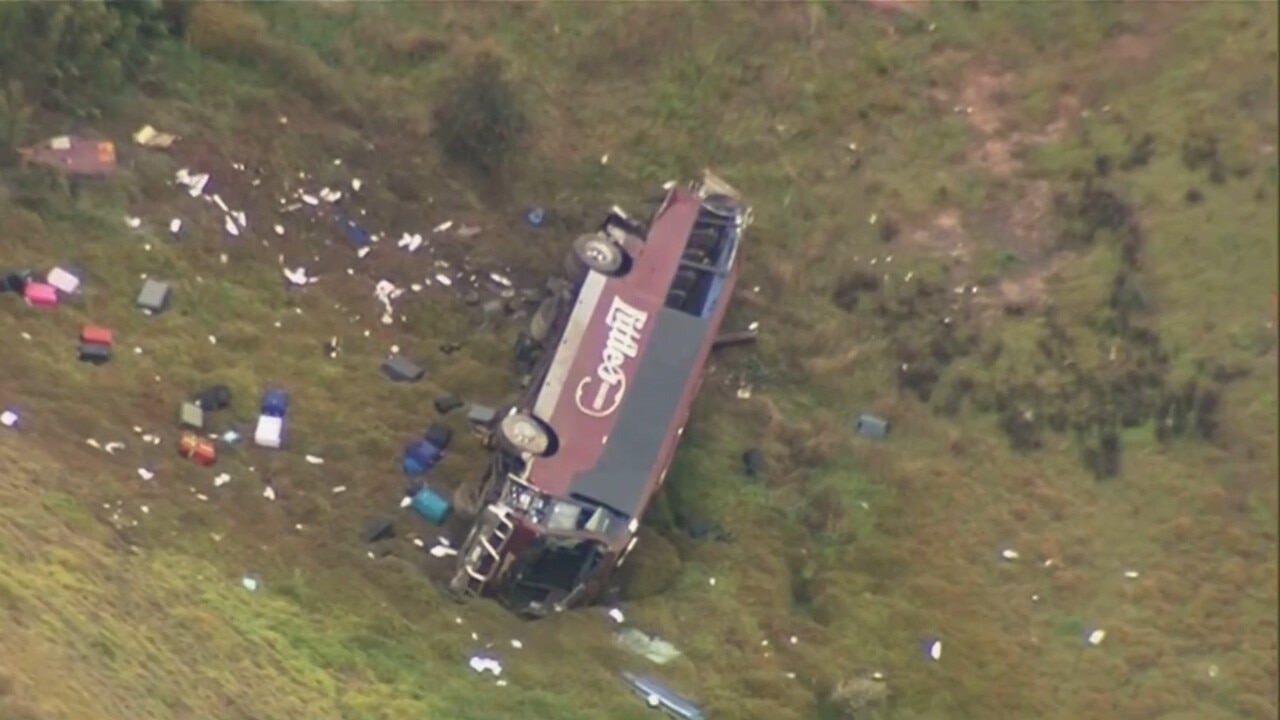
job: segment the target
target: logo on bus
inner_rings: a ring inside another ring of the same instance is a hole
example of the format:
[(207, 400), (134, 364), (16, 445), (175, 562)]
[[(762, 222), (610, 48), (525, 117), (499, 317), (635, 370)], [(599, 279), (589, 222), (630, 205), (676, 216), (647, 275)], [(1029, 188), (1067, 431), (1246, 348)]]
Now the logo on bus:
[(616, 411), (627, 391), (628, 379), (624, 366), (627, 360), (636, 358), (639, 350), (638, 341), (649, 316), (647, 312), (634, 307), (619, 297), (615, 297), (606, 315), (605, 323), (608, 328), (608, 335), (596, 372), (581, 379), (576, 388), (575, 400), (580, 411), (589, 416), (598, 418), (605, 417)]

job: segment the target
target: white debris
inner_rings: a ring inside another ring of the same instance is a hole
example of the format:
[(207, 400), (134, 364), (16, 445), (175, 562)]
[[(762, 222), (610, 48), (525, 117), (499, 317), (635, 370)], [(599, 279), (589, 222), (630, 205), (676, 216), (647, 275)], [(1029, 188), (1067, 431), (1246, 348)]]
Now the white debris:
[(16, 427), (19, 417), (16, 413), (7, 410), (0, 413), (0, 425), (11, 428)]
[(444, 232), (448, 230), (453, 227), (454, 223), (451, 219), (441, 223), (433, 228), (433, 233), (439, 233)]
[(494, 282), (506, 288), (510, 288), (514, 285), (511, 280), (505, 276), (495, 272), (489, 273), (489, 278)]
[(145, 505), (141, 505), (140, 507), (140, 511), (144, 514), (149, 514), (149, 506)]
[(753, 321), (748, 325), (747, 330), (754, 333), (758, 331), (760, 323), (757, 321)]
[(319, 204), (319, 200), (314, 196), (305, 193), (300, 196), (304, 203), (309, 204), (307, 205), (315, 206)]
[(247, 215), (242, 211), (232, 211), (231, 215), (242, 229), (247, 227)]
[(414, 545), (420, 548), (425, 547), (425, 543), (422, 539), (418, 538), (414, 538), (412, 541)]
[(1007, 549), (1007, 548), (1001, 551), (1001, 557), (1006, 560), (1010, 560), (1010, 561), (1018, 559), (1020, 557), (1018, 552), (1012, 549)]
[(264, 490), (263, 495), (267, 500), (274, 501), (276, 498), (276, 494), (272, 486), (267, 486)]
[(371, 246), (365, 246), (358, 249), (356, 253), (358, 258), (362, 259), (365, 257), (371, 252), (372, 248)]
[(446, 546), (436, 545), (438, 546), (433, 546), (429, 552), (433, 557), (440, 558), (455, 556), (458, 554), (457, 550)]
[(86, 438), (86, 444), (96, 449), (102, 450), (101, 444), (97, 440), (93, 438)]
[(1125, 578), (1130, 579), (1136, 579), (1140, 577), (1140, 573), (1135, 570), (1126, 570), (1123, 574)]
[(611, 608), (608, 612), (609, 617), (619, 624), (625, 622), (625, 616), (619, 608)]
[(224, 214), (230, 214), (229, 208), (217, 193), (210, 197), (206, 197), (206, 200), (210, 200), (215, 203)]
[(789, 643), (792, 645), (796, 645), (798, 642), (798, 637), (793, 635), (789, 637)]
[(114, 455), (118, 450), (122, 450), (126, 447), (125, 443), (116, 441), (114, 442), (109, 442), (104, 445), (102, 449), (109, 454)]
[(334, 494), (340, 494), (346, 492), (347, 488), (345, 485), (339, 485), (332, 488), (331, 492)]
[(256, 578), (249, 576), (245, 576), (242, 580), (242, 586), (247, 590), (251, 592), (256, 591), (259, 586), (259, 582)]
[(192, 197), (197, 197), (201, 195), (210, 177), (208, 174), (203, 173), (192, 175), (187, 168), (182, 168), (177, 171), (175, 175), (176, 184), (186, 187), (189, 193)]
[(126, 225), (132, 229), (136, 229), (140, 227), (141, 223), (141, 219), (137, 217), (130, 216), (125, 218)]
[(318, 456), (308, 454), (305, 457), (306, 462), (317, 465), (325, 463), (324, 459)]
[(510, 644), (513, 648), (518, 649), (523, 649), (523, 644), (520, 640), (516, 639), (510, 640)]
[(224, 219), (224, 227), (227, 233), (233, 236), (238, 236), (240, 232), (240, 228), (231, 216), (226, 216)]
[(1091, 632), (1088, 636), (1087, 641), (1090, 645), (1095, 646), (1100, 645), (1104, 640), (1106, 636), (1106, 630), (1098, 629)]
[(709, 578), (708, 579), (709, 585), (714, 587), (716, 585), (717, 581), (715, 577), (711, 577)]
[(407, 249), (411, 253), (417, 251), (424, 241), (423, 237), (419, 234), (404, 233), (397, 243), (398, 247)]
[(453, 282), (451, 278), (446, 275), (442, 274), (437, 274), (434, 279), (443, 286), (447, 287), (451, 286)]
[(208, 337), (210, 344), (216, 345), (218, 341), (217, 340), (216, 336), (211, 334)]
[(285, 277), (292, 285), (299, 286), (317, 283), (319, 278), (313, 277), (309, 277), (304, 266), (300, 266), (292, 269), (283, 267), (282, 272)]
[(214, 477), (213, 483), (215, 487), (220, 487), (230, 482), (231, 478), (230, 475), (224, 472)]
[(363, 184), (361, 179), (357, 178), (353, 178), (351, 181), (351, 187), (354, 192), (359, 192)]
[(277, 236), (283, 236), (285, 231), (283, 226), (279, 224), (274, 224), (273, 229)]
[(330, 203), (336, 203), (343, 195), (341, 191), (332, 190), (327, 187), (321, 189), (320, 194), (320, 198)]
[(942, 640), (933, 640), (930, 644), (927, 651), (930, 658), (934, 661), (939, 661), (942, 655)]
[(469, 659), (469, 666), (475, 671), (482, 674), (487, 672), (497, 676), (501, 675), (503, 669), (501, 663), (495, 658), (480, 656), (475, 656)]
[(138, 475), (144, 480), (150, 480), (154, 478), (155, 474), (151, 471), (145, 468), (138, 468), (137, 471)]

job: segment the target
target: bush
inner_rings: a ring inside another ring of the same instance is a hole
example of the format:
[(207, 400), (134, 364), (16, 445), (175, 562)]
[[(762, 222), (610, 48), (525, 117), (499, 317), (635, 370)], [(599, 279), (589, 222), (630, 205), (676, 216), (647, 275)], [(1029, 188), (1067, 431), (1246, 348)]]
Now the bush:
[(0, 94), (0, 168), (15, 164), (19, 156), (18, 149), (23, 146), (30, 118), (31, 110), (26, 104), (21, 84), (16, 80), (10, 82)]
[(443, 94), (444, 102), (435, 113), (435, 135), (445, 155), (451, 160), (469, 166), (485, 175), (496, 175), (506, 163), (509, 153), (518, 146), (527, 124), (519, 99), (507, 79), (503, 59), (491, 52), (483, 52), (447, 83)]
[(127, 2), (96, 0), (76, 3), (8, 3), (0, 5), (0, 76), (21, 82), (34, 102), (54, 110), (70, 112), (83, 116), (96, 117), (128, 81), (138, 76), (146, 67), (155, 44), (165, 33), (159, 3), (142, 1)]

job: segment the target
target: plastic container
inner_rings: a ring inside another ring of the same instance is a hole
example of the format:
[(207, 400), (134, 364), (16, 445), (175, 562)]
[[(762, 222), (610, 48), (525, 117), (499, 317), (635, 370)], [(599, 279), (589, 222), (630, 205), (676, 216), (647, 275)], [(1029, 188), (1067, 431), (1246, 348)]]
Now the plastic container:
[(433, 524), (441, 525), (446, 521), (452, 510), (451, 504), (444, 498), (428, 487), (424, 487), (413, 496), (411, 505), (415, 512)]
[(282, 418), (286, 416), (289, 404), (289, 396), (283, 389), (267, 389), (262, 396), (261, 409), (261, 413), (266, 416)]

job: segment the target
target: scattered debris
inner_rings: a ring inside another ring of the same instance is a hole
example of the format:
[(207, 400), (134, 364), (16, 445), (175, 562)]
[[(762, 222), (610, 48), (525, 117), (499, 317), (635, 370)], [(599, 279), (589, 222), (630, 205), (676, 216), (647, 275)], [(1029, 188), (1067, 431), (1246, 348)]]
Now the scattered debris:
[(1087, 643), (1092, 646), (1098, 646), (1103, 642), (1107, 634), (1105, 630), (1099, 629), (1095, 629), (1088, 634), (1086, 638)]
[(324, 464), (325, 460), (321, 457), (309, 454), (308, 454), (303, 457), (307, 463), (315, 465), (319, 465)]
[(255, 575), (245, 575), (242, 579), (242, 587), (251, 592), (258, 590), (261, 585), (261, 579)]
[(171, 287), (168, 282), (146, 279), (135, 303), (145, 311), (151, 314), (159, 314), (168, 309), (170, 303)]
[(937, 638), (926, 638), (924, 644), (924, 648), (927, 656), (930, 660), (935, 662), (940, 661), (942, 654), (942, 641)]
[(79, 346), (79, 360), (85, 362), (96, 365), (104, 364), (110, 360), (111, 354), (111, 346), (106, 344), (81, 342)]
[(8, 428), (15, 429), (19, 426), (20, 421), (20, 417), (17, 411), (9, 407), (0, 413), (0, 425)]
[(20, 155), (27, 162), (53, 168), (69, 175), (99, 177), (109, 175), (116, 167), (115, 143), (74, 136), (58, 136), (34, 146), (18, 150)]
[(409, 477), (421, 476), (429, 472), (443, 457), (444, 453), (452, 439), (452, 430), (446, 425), (438, 423), (433, 423), (422, 437), (407, 444), (402, 457), (402, 470)]
[(672, 644), (655, 636), (651, 636), (635, 628), (625, 628), (615, 633), (615, 640), (624, 648), (647, 659), (656, 664), (663, 665), (681, 656), (681, 651)]
[(452, 511), (452, 507), (448, 501), (430, 488), (423, 486), (412, 498), (410, 503), (414, 511), (430, 522), (437, 525), (443, 525)]
[(395, 538), (395, 531), (393, 522), (384, 518), (377, 518), (367, 523), (362, 533), (362, 540), (366, 543), (374, 543)]
[(185, 432), (180, 435), (178, 448), (180, 455), (201, 465), (210, 466), (216, 461), (216, 450), (212, 441), (206, 438), (202, 438), (191, 432)]
[(705, 716), (697, 705), (653, 677), (637, 675), (629, 672), (622, 672), (622, 677), (625, 683), (652, 708), (659, 709), (671, 716), (683, 720), (704, 720)]
[(482, 674), (489, 673), (495, 676), (499, 676), (503, 673), (503, 668), (499, 659), (494, 653), (478, 653), (471, 656), (469, 660), (469, 666), (476, 672)]
[(185, 402), (181, 404), (179, 411), (179, 425), (194, 430), (202, 430), (204, 426), (204, 411), (200, 404), (193, 402)]
[(425, 369), (402, 355), (393, 355), (382, 364), (382, 373), (394, 382), (417, 382), (425, 376)]
[(55, 267), (50, 270), (46, 277), (46, 283), (66, 295), (73, 295), (77, 293), (80, 288), (81, 282), (80, 278), (74, 274), (60, 267)]
[(10, 291), (19, 294), (23, 294), (28, 283), (35, 274), (29, 270), (6, 270), (0, 276), (0, 292)]
[(283, 418), (264, 414), (259, 417), (255, 430), (254, 437), (254, 443), (260, 447), (270, 449), (278, 449), (282, 447), (283, 431)]
[(80, 341), (84, 343), (92, 343), (110, 346), (113, 344), (113, 334), (111, 330), (102, 326), (90, 325), (85, 325), (82, 329), (80, 336)]
[(193, 396), (192, 401), (200, 407), (203, 411), (210, 412), (224, 409), (229, 407), (232, 398), (230, 389), (225, 385), (218, 384), (208, 387), (200, 391)]
[(433, 546), (429, 552), (434, 558), (441, 558), (455, 556), (459, 553), (456, 549), (442, 545), (436, 545), (438, 546)]
[(178, 138), (172, 134), (160, 132), (150, 125), (145, 125), (133, 134), (133, 138), (136, 144), (145, 147), (157, 149), (168, 149), (175, 143)]
[(340, 353), (341, 344), (339, 339), (337, 336), (333, 336), (325, 342), (322, 349), (327, 357), (331, 359), (337, 358)]
[(1011, 561), (1019, 558), (1020, 556), (1018, 552), (1012, 549), (1007, 548), (1002, 550), (1000, 554), (1003, 559)]
[(884, 439), (888, 436), (890, 429), (890, 425), (888, 421), (869, 413), (862, 413), (858, 418), (855, 425), (855, 431), (860, 435), (874, 439)]
[(621, 609), (614, 607), (616, 608), (610, 608), (607, 613), (609, 617), (619, 624), (625, 622), (625, 617)]
[(475, 404), (471, 404), (468, 408), (466, 420), (474, 427), (488, 428), (497, 420), (497, 410), (487, 406)]
[(47, 284), (30, 280), (23, 282), (22, 292), (28, 304), (38, 307), (56, 307), (59, 300), (56, 288)]
[(296, 286), (300, 286), (317, 283), (319, 278), (308, 275), (306, 268), (302, 266), (295, 268), (282, 268), (282, 273), (289, 283)]
[(437, 397), (433, 402), (434, 408), (440, 415), (446, 415), (459, 408), (464, 406), (464, 402), (456, 396), (451, 394), (448, 394)]
[(231, 481), (231, 476), (225, 472), (218, 475), (213, 479), (214, 487), (216, 488), (221, 487)]

